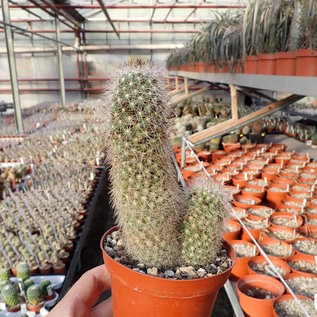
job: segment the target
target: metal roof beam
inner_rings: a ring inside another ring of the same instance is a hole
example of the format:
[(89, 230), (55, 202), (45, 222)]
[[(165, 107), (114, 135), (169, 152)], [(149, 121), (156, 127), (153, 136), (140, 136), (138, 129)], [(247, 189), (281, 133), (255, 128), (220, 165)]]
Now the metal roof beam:
[(196, 8), (192, 10), (185, 19), (184, 21), (187, 22), (190, 17), (196, 12), (197, 8)]
[(97, 0), (97, 1), (99, 4), (102, 10), (111, 26), (113, 30), (116, 34), (119, 39), (120, 37), (120, 36), (114, 25), (108, 12), (105, 5), (104, 4), (102, 0)]
[[(34, 16), (38, 17), (41, 21), (42, 20), (44, 19), (39, 15), (38, 15), (30, 10), (26, 8), (22, 8), (22, 10), (23, 10)], [(19, 5), (19, 4), (12, 0), (9, 0), (10, 3), (17, 5)]]

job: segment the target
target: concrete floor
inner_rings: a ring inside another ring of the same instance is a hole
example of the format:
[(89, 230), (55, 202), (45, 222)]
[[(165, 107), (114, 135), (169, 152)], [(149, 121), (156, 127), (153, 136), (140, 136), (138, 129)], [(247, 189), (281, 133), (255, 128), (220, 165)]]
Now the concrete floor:
[(269, 134), (265, 136), (265, 139), (266, 143), (271, 143), (269, 142), (276, 143), (285, 143), (287, 146), (287, 150), (293, 151), (291, 150), (293, 150), (300, 154), (307, 153), (309, 153), (311, 158), (313, 158), (316, 162), (317, 160), (317, 148), (312, 148), (311, 146), (307, 146), (305, 143), (298, 140), (294, 138), (289, 137), (283, 134)]

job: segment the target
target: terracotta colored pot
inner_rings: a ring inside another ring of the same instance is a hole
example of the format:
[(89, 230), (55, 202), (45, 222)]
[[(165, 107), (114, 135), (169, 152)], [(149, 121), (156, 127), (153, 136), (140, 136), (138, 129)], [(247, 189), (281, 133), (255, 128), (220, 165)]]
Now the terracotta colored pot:
[(179, 70), (183, 71), (194, 72), (195, 72), (195, 64), (193, 63), (187, 63), (189, 64), (184, 64), (179, 66)]
[(289, 51), (287, 52), (280, 52), (276, 53), (276, 75), (285, 76), (295, 76), (296, 74), (296, 56), (294, 52)]
[(247, 74), (257, 74), (258, 72), (258, 56), (248, 56), (247, 55), (244, 69), (244, 73)]
[[(269, 226), (268, 231), (269, 235), (274, 237), (275, 238), (289, 243), (298, 238), (298, 233), (297, 235), (296, 230), (288, 227), (276, 225), (274, 224)], [(284, 233), (291, 237), (289, 238), (281, 238), (275, 234), (277, 234), (279, 233), (283, 234)]]
[(20, 311), (21, 310), (21, 306), (19, 305), (15, 307), (10, 307), (6, 306), (7, 311), (10, 313), (15, 313)]
[(273, 181), (277, 176), (279, 172), (276, 168), (276, 171), (275, 169), (271, 169), (269, 170), (267, 169), (262, 171), (261, 176), (262, 179), (266, 179), (267, 181), (268, 182)]
[(232, 208), (232, 212), (229, 215), (230, 218), (231, 216), (231, 219), (236, 220), (237, 218), (238, 215), (239, 219), (241, 219), (248, 216), (247, 211), (245, 209), (233, 206)]
[(317, 76), (317, 52), (316, 50), (304, 49), (300, 49), (296, 51), (296, 75), (299, 76), (313, 76), (311, 77)]
[(302, 235), (310, 238), (317, 239), (317, 225), (313, 225), (303, 224), (298, 230), (298, 232)]
[[(305, 254), (299, 253), (297, 253), (290, 257), (286, 260), (288, 263), (291, 262), (307, 262), (311, 263), (314, 267), (316, 266), (316, 262), (313, 256), (312, 256)], [(304, 273), (308, 273), (313, 274), (315, 273), (301, 271), (297, 270), (290, 266), (292, 270), (292, 272)]]
[[(294, 278), (303, 277), (312, 278), (317, 279), (317, 277), (313, 274), (302, 272), (293, 272), (288, 274), (284, 277), (286, 282), (287, 282), (292, 279)], [(301, 295), (297, 293), (296, 294), (295, 290), (293, 290), (296, 296), (297, 295)], [(289, 292), (286, 288), (286, 291), (289, 295)]]
[(267, 188), (267, 187), (269, 184), (270, 183), (266, 180), (264, 179), (254, 178), (251, 180), (249, 180), (247, 184), (258, 186), (261, 186)]
[(259, 54), (258, 57), (258, 74), (275, 75), (276, 73), (276, 54)]
[(264, 234), (261, 234), (259, 238), (259, 242), (260, 246), (264, 248), (264, 249), (269, 246), (279, 245), (283, 245), (288, 250), (288, 254), (286, 255), (278, 255), (268, 254), (268, 251), (267, 254), (269, 256), (278, 258), (283, 259), (287, 259), (295, 254), (295, 250), (293, 246), (290, 244), (284, 241), (279, 240), (275, 238), (268, 236)]
[[(250, 317), (269, 317), (273, 316), (273, 302), (281, 297), (285, 290), (283, 284), (278, 281), (274, 278), (260, 274), (253, 274), (244, 277), (239, 280), (237, 284), (239, 298), (240, 300), (240, 304), (244, 312)], [(274, 294), (277, 297), (270, 299), (259, 299), (248, 296), (243, 293), (249, 288), (258, 288), (266, 290)]]
[[(266, 191), (267, 195), (266, 199), (270, 206), (277, 209), (281, 208), (282, 204), (281, 201), (286, 197), (288, 192), (286, 190), (288, 189), (287, 185), (281, 184), (271, 184), (267, 189)], [(273, 191), (274, 188), (280, 188), (285, 190), (285, 192), (283, 191), (284, 192)]]
[[(256, 197), (260, 199), (262, 201), (265, 195), (266, 189), (265, 191), (265, 187), (247, 184), (242, 188), (242, 195), (252, 197)], [(254, 192), (252, 191), (249, 190), (254, 190)]]
[(303, 223), (303, 219), (301, 216), (286, 212), (275, 212), (274, 215), (273, 213), (269, 219), (270, 224), (273, 226), (287, 227), (288, 226), (282, 225), (278, 225), (273, 222), (274, 219), (282, 218), (291, 219), (295, 219), (296, 217), (297, 225), (293, 227), (290, 227), (293, 229), (296, 229), (300, 227)]
[(198, 157), (200, 158), (200, 160), (207, 162), (209, 162), (211, 159), (211, 152), (209, 151), (207, 151), (203, 150), (205, 151), (201, 151), (198, 153)]
[(218, 159), (225, 157), (226, 153), (227, 152), (220, 150), (218, 150), (212, 153), (212, 162), (215, 164)]
[(254, 144), (242, 144), (241, 147), (243, 150), (249, 150), (255, 148), (256, 145)]
[(138, 273), (115, 261), (105, 252), (103, 245), (107, 236), (117, 229), (117, 227), (113, 227), (105, 233), (101, 240), (100, 246), (102, 250), (104, 262), (111, 276), (111, 288), (114, 316), (119, 317), (141, 317), (160, 316), (191, 317), (193, 316), (206, 317), (210, 316), (220, 287), (222, 287), (228, 278), (235, 263), (236, 259), (235, 254), (231, 246), (226, 242), (223, 243), (232, 260), (232, 266), (226, 271), (220, 274), (205, 278), (188, 280), (172, 280), (160, 278)]
[(248, 275), (248, 269), (247, 265), (249, 260), (259, 254), (259, 251), (253, 243), (247, 241), (241, 240), (232, 240), (229, 242), (231, 246), (238, 245), (247, 245), (254, 249), (254, 253), (252, 256), (248, 257), (241, 257), (237, 256), (236, 264), (234, 266), (231, 273), (230, 280), (235, 281), (247, 275)]
[(27, 308), (28, 310), (36, 313), (37, 314), (39, 313), (41, 309), (44, 305), (44, 301), (42, 302), (41, 303), (37, 305), (33, 305), (27, 304)]
[[(243, 208), (247, 209), (255, 205), (259, 205), (261, 203), (261, 199), (257, 197), (252, 196), (240, 195), (234, 195), (234, 197), (233, 204), (237, 207)], [(241, 200), (241, 199), (251, 200), (254, 202), (247, 203), (239, 201)]]
[(207, 67), (207, 72), (210, 73), (215, 73), (216, 71), (216, 67), (214, 63), (210, 64), (208, 64)]
[(42, 275), (46, 275), (50, 274), (52, 269), (52, 265), (50, 264), (49, 266), (45, 267), (41, 267), (39, 268), (41, 276)]
[[(278, 299), (274, 302), (273, 307), (273, 317), (280, 317), (280, 315), (278, 315), (275, 309), (275, 305), (278, 303), (279, 303), (290, 300), (294, 300), (294, 297), (290, 294), (284, 294)], [(312, 300), (311, 298), (304, 296), (300, 295), (296, 295), (296, 298), (301, 299), (307, 299)]]
[(295, 198), (288, 195), (286, 195), (286, 197), (282, 200), (281, 205), (281, 209), (286, 209), (288, 208), (296, 210), (298, 213), (302, 213), (304, 212), (304, 208), (310, 205), (308, 200), (307, 199)]
[(238, 194), (236, 195), (240, 194), (241, 191), (238, 186), (237, 187), (228, 185), (227, 185), (224, 187), (233, 195)]
[(282, 168), (286, 168), (285, 167), (289, 162), (291, 160), (290, 157), (284, 156), (276, 156), (275, 158), (275, 162), (279, 164), (278, 165)]
[(298, 254), (305, 255), (309, 257), (315, 261), (315, 256), (317, 256), (317, 253), (316, 255), (312, 254), (305, 253), (302, 251), (301, 251), (295, 246), (297, 241), (299, 240), (303, 240), (312, 241), (314, 243), (316, 243), (317, 240), (315, 239), (302, 236), (303, 237), (300, 237), (292, 242), (292, 244), (294, 247), (294, 249), (297, 255)]
[(296, 198), (302, 199), (303, 198), (308, 200), (312, 198), (312, 193), (309, 191), (296, 191), (292, 190), (289, 192), (289, 196)]
[(248, 181), (253, 179), (253, 175), (252, 175), (245, 173), (241, 173), (237, 175), (233, 177), (232, 176), (232, 181), (234, 186), (238, 186), (239, 184), (239, 188), (241, 188), (246, 185), (247, 185)]
[(203, 73), (207, 71), (207, 64), (204, 62), (199, 62), (195, 64), (195, 72), (198, 72)]
[(196, 175), (196, 172), (184, 169), (182, 169), (182, 171), (183, 177), (185, 181), (190, 177)]
[(219, 182), (224, 185), (230, 185), (231, 181), (231, 176), (225, 173), (220, 173), (214, 176), (214, 178)]
[(235, 231), (232, 232), (228, 231), (224, 231), (223, 234), (223, 239), (227, 241), (236, 240), (237, 240), (241, 229), (241, 225), (236, 221), (231, 219), (226, 219), (225, 222), (225, 226), (226, 224), (228, 225), (235, 228)]
[[(258, 240), (262, 229), (249, 228), (248, 225), (248, 223), (255, 222), (265, 222), (263, 221), (267, 220), (267, 226), (268, 224), (268, 219), (267, 219), (253, 215), (248, 214), (247, 217), (244, 218), (243, 221), (246, 225), (247, 226), (249, 231), (256, 240)], [(243, 226), (242, 228), (242, 232), (241, 239), (247, 241), (252, 242), (252, 240), (248, 233), (247, 232)]]
[[(248, 214), (264, 218), (269, 218), (274, 212), (275, 211), (271, 208), (266, 206), (259, 205), (255, 205), (257, 206), (253, 206), (247, 210), (248, 212)], [(269, 214), (267, 217), (259, 215), (252, 213), (251, 209), (252, 210), (267, 210)]]
[(226, 153), (230, 153), (239, 149), (240, 149), (240, 144), (239, 142), (237, 143), (222, 143), (224, 150)]
[[(248, 261), (248, 266), (247, 266), (249, 275), (250, 274), (265, 274), (263, 273), (259, 273), (253, 270), (252, 268), (252, 264), (263, 264), (268, 263), (264, 256), (256, 256)], [(275, 257), (268, 256), (274, 266), (279, 267), (284, 269), (285, 273), (284, 275), (289, 274), (291, 271), (291, 269), (287, 263), (283, 260), (279, 258)], [(270, 267), (269, 266), (268, 272), (271, 273), (271, 272), (275, 275), (275, 274), (274, 270)], [(278, 276), (269, 275), (275, 278), (278, 278)]]

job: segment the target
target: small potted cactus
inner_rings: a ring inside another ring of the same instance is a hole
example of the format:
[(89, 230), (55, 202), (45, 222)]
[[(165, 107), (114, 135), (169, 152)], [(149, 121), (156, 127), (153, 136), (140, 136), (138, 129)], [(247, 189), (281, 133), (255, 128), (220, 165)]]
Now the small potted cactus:
[(28, 288), (26, 293), (27, 303), (27, 309), (30, 311), (37, 313), (39, 313), (40, 309), (43, 307), (44, 303), (44, 302), (41, 295), (41, 291), (38, 285), (33, 285)]
[(6, 305), (8, 312), (16, 312), (20, 311), (20, 300), (19, 293), (17, 287), (12, 283), (10, 282), (3, 286), (1, 290), (2, 298)]
[(48, 280), (43, 280), (39, 285), (40, 290), (43, 298), (45, 301), (48, 301), (54, 298), (55, 296), (55, 291), (51, 289), (51, 282)]
[(172, 147), (169, 140), (169, 122), (170, 110), (165, 85), (164, 75), (159, 67), (139, 62), (134, 65), (124, 65), (119, 68), (107, 88), (106, 113), (106, 127), (107, 161), (110, 167), (112, 201), (115, 209), (118, 226), (107, 231), (101, 240), (101, 247), (106, 265), (111, 275), (112, 297), (115, 317), (139, 316), (210, 317), (219, 288), (223, 286), (229, 276), (235, 261), (234, 251), (222, 238), (223, 219), (230, 207), (229, 198), (224, 189), (210, 179), (197, 179), (193, 181), (190, 189), (182, 189), (178, 183), (176, 171), (172, 159)]
[(312, 145), (317, 146), (317, 134), (315, 134), (311, 137), (312, 143)]
[(22, 279), (24, 281), (29, 279), (30, 277), (30, 268), (28, 264), (29, 263), (23, 262), (19, 262), (17, 266), (17, 278)]

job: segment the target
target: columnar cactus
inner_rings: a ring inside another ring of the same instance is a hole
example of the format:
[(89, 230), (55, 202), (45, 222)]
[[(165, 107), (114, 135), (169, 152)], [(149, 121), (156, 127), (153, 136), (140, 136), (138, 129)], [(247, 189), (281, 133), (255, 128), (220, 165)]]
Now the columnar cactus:
[(124, 65), (115, 73), (114, 78), (110, 81), (106, 90), (106, 114), (107, 160), (110, 166), (110, 173), (112, 184), (112, 202), (115, 209), (117, 221), (121, 230), (126, 252), (132, 259), (149, 266), (155, 266), (159, 268), (174, 267), (185, 263), (191, 265), (206, 265), (213, 260), (221, 245), (221, 234), (222, 222), (226, 211), (229, 206), (227, 197), (218, 185), (214, 184), (211, 180), (198, 182), (191, 191), (186, 202), (186, 191), (178, 186), (176, 171), (172, 159), (172, 152), (169, 137), (169, 123), (168, 119), (171, 110), (167, 98), (163, 74), (157, 66), (139, 63), (135, 65)]
[(6, 268), (2, 268), (1, 270), (0, 268), (0, 282), (4, 280), (9, 280), (11, 276), (11, 274), (10, 270)]
[(18, 291), (15, 285), (11, 283), (9, 283), (2, 288), (1, 293), (4, 301), (9, 308), (13, 308), (18, 306), (20, 303), (20, 301)]
[(33, 305), (31, 306), (35, 306), (37, 305), (42, 301), (41, 297), (41, 293), (40, 288), (36, 285), (31, 285), (27, 290), (27, 300), (28, 304)]
[(17, 266), (17, 277), (22, 279), (24, 281), (28, 279), (29, 279), (30, 275), (30, 268), (28, 264), (29, 263), (23, 262), (19, 262)]
[(184, 196), (177, 182), (176, 172), (171, 159), (171, 148), (169, 140), (169, 125), (168, 118), (171, 110), (167, 98), (164, 75), (160, 68), (140, 63), (136, 65), (124, 65), (119, 69), (106, 89), (107, 103), (107, 112), (106, 119), (108, 149), (107, 158), (108, 162), (111, 167), (110, 172), (112, 183), (112, 199), (116, 212), (117, 221), (121, 229), (127, 252), (133, 259), (150, 266), (167, 267), (176, 265), (180, 254), (180, 244), (178, 234), (178, 230), (182, 217)]
[(210, 179), (204, 178), (198, 178), (192, 185), (189, 191), (187, 201), (187, 208), (183, 224), (182, 243), (182, 261), (188, 265), (201, 266), (205, 266), (212, 263), (221, 247), (222, 236), (223, 228), (222, 224), (225, 216), (230, 207), (229, 201), (230, 201), (229, 195), (223, 190), (221, 186), (217, 184)]

